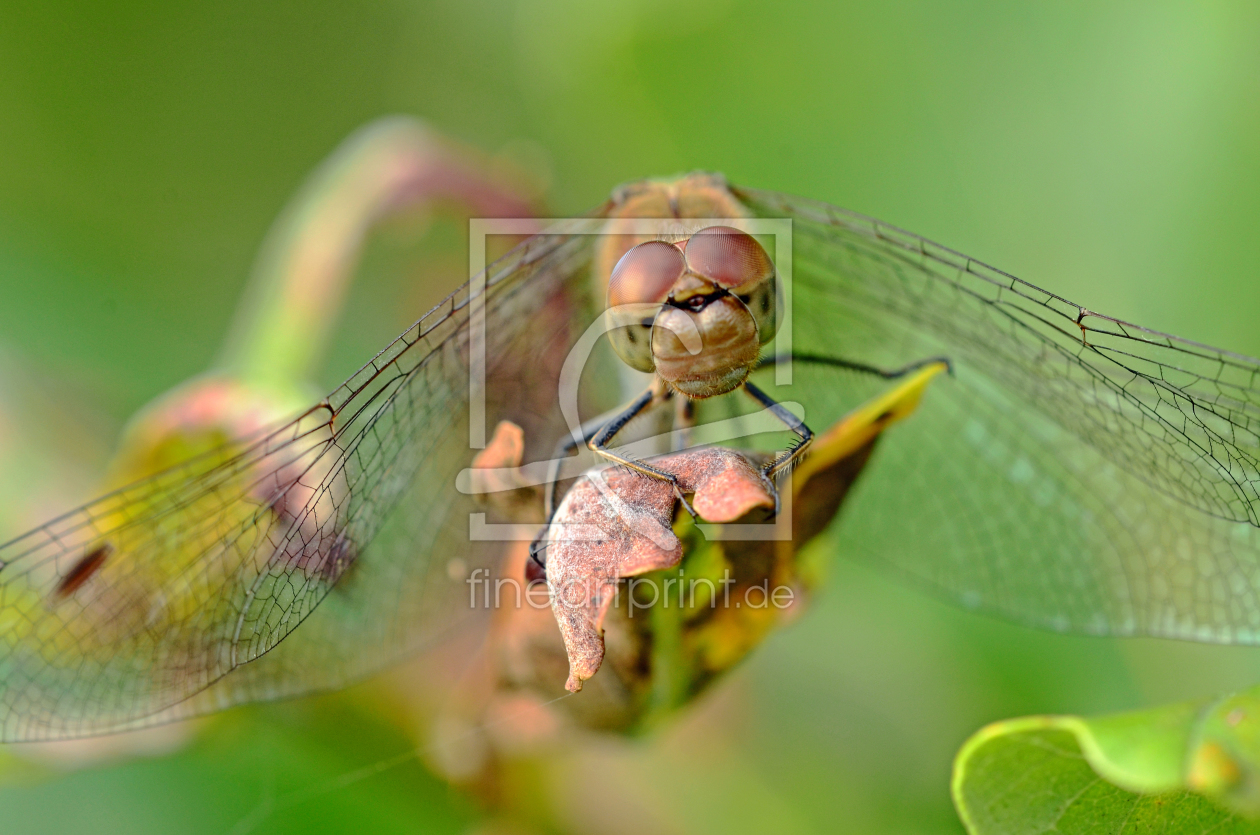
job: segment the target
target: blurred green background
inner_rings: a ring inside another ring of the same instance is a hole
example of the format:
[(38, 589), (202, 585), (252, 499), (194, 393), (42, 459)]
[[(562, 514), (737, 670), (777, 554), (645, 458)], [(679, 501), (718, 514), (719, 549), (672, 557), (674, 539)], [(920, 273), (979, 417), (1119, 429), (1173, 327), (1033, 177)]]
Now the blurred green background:
[[(585, 210), (623, 180), (701, 168), (722, 170), (735, 182), (817, 197), (906, 227), (1113, 316), (1260, 356), (1260, 292), (1254, 248), (1260, 208), (1260, 7), (1247, 3), (989, 3), (519, 2), (224, 2), (195, 8), (155, 2), (0, 4), (0, 524), (0, 539), (87, 496), (124, 419), (145, 402), (212, 363), (267, 226), (313, 166), (359, 124), (386, 113), (414, 113), (457, 140), (516, 160), (549, 183), (548, 204), (558, 214)], [(1026, 713), (1111, 711), (1207, 694), (1260, 682), (1260, 651), (1151, 641), (1108, 641), (1043, 634), (956, 611), (864, 568), (841, 563), (807, 618), (776, 636), (696, 709), (648, 740), (597, 742), (558, 756), (539, 776), (530, 822), (489, 821), (479, 805), (411, 762), (345, 786), (339, 777), (408, 747), (403, 732), (328, 698), (235, 711), (177, 752), (68, 772), (25, 770), (0, 792), (0, 829), (6, 832), (223, 832), (234, 831), (913, 832), (960, 832), (947, 794), (951, 757), (963, 739), (987, 721)], [(321, 383), (329, 388), (425, 310), (397, 301), (421, 275), (396, 276), (379, 263), (358, 281)]]

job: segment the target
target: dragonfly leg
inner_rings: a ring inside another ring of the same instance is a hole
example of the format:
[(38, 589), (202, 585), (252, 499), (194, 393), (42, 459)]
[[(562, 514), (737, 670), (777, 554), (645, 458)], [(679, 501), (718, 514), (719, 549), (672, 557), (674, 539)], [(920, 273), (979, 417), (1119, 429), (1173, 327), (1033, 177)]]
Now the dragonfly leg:
[(813, 434), (806, 424), (776, 401), (747, 380), (743, 386), (744, 391), (755, 400), (766, 408), (800, 439), (798, 443), (779, 455), (763, 466), (763, 474), (772, 479), (779, 473), (795, 464), (805, 452), (812, 441)]
[[(556, 510), (560, 478), (559, 473), (563, 460), (568, 457), (582, 444), (590, 446), (592, 441), (602, 430), (615, 425), (614, 435), (619, 431), (634, 417), (652, 405), (658, 398), (663, 400), (673, 396), (671, 391), (659, 392), (649, 388), (646, 392), (610, 420), (606, 414), (580, 425), (577, 439), (570, 433), (557, 443), (549, 464), (547, 480), (544, 486), (544, 517), (546, 522), (542, 531), (529, 548), (530, 559), (540, 568), (546, 568), (542, 553), (546, 547), (544, 537)], [(645, 469), (664, 475), (670, 482), (675, 481), (672, 475), (637, 462), (633, 467), (641, 472)], [(622, 463), (622, 459), (602, 450), (594, 450), (603, 456)]]
[(527, 570), (527, 580), (545, 580), (545, 562), (541, 555), (546, 546), (544, 538), (555, 511), (560, 478), (559, 473), (563, 459), (567, 458), (581, 445), (587, 444), (603, 427), (607, 421), (607, 417), (601, 416), (582, 424), (579, 428), (578, 439), (568, 433), (557, 443), (548, 467), (548, 474), (544, 489), (544, 527), (531, 544), (529, 550), (530, 559), (540, 571), (532, 573)]
[(557, 443), (548, 467), (548, 473), (544, 494), (544, 517), (549, 523), (554, 513), (558, 497), (557, 493), (559, 485), (559, 472), (564, 459), (568, 457), (582, 445), (586, 445), (607, 423), (607, 417), (601, 416), (584, 423), (579, 427), (578, 438), (568, 433)]
[(887, 369), (863, 363), (822, 355), (803, 353), (794, 353), (789, 356), (770, 356), (760, 359), (758, 369), (769, 367), (788, 360), (810, 364), (816, 364), (846, 369), (887, 379), (896, 379), (919, 370), (935, 363), (944, 363), (949, 374), (953, 375), (953, 366), (948, 357), (938, 356), (915, 361), (899, 368)]
[(604, 426), (587, 444), (590, 449), (606, 459), (622, 465), (642, 474), (671, 484), (676, 497), (684, 508), (694, 519), (698, 516), (686, 500), (674, 474), (622, 455), (608, 446), (616, 436), (631, 420), (650, 406), (671, 396), (669, 391), (654, 385), (648, 389), (634, 401), (621, 413)]

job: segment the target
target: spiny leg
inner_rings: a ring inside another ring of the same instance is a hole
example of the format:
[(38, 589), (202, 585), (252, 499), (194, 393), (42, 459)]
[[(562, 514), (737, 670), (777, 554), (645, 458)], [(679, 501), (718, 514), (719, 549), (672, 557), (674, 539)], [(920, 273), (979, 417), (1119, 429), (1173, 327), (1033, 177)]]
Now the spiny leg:
[(640, 472), (658, 473), (673, 484), (676, 492), (689, 512), (695, 515), (679, 492), (675, 477), (668, 473), (638, 462), (631, 463), (609, 451), (597, 449), (592, 442), (595, 437), (611, 428), (613, 433), (605, 440), (605, 444), (639, 414), (656, 403), (670, 398), (673, 392), (658, 390), (655, 386), (650, 388), (610, 419), (604, 415), (580, 425), (578, 435), (580, 441), (570, 434), (557, 443), (548, 468), (548, 475), (544, 491), (544, 507), (545, 523), (543, 529), (531, 544), (529, 551), (531, 560), (540, 568), (546, 568), (541, 555), (547, 544), (543, 541), (555, 513), (560, 469), (563, 460), (573, 453), (581, 442), (602, 456), (627, 465)]
[(549, 465), (544, 494), (544, 516), (548, 524), (555, 511), (559, 481), (559, 472), (565, 458), (573, 454), (579, 446), (586, 445), (607, 423), (610, 417), (602, 415), (580, 425), (577, 439), (571, 434), (566, 434), (555, 446)]
[[(867, 364), (824, 355), (794, 352), (789, 356), (773, 355), (760, 358), (758, 370), (773, 366), (788, 360), (810, 364), (815, 364), (845, 369), (886, 379), (896, 379), (918, 371), (932, 364), (944, 364), (948, 374), (953, 375), (953, 366), (948, 357), (940, 356), (928, 357), (895, 369), (886, 369)], [(801, 443), (793, 450), (771, 462), (772, 471), (766, 475), (778, 472), (797, 461), (812, 438), (812, 433), (804, 423), (751, 383), (746, 382), (744, 388), (753, 398), (767, 407), (794, 432), (801, 438)]]
[(762, 468), (763, 474), (772, 480), (779, 473), (795, 464), (805, 452), (813, 438), (813, 433), (803, 421), (753, 384), (746, 381), (743, 386), (744, 391), (755, 400), (766, 408), (801, 440), (798, 444), (775, 457)]
[(587, 444), (590, 449), (608, 460), (622, 465), (642, 474), (671, 484), (676, 497), (684, 508), (694, 519), (698, 515), (686, 500), (674, 474), (622, 455), (608, 446), (630, 421), (650, 406), (667, 399), (673, 395), (669, 390), (658, 384), (654, 384), (635, 400), (619, 415), (611, 421)]
[[(547, 479), (544, 488), (544, 526), (530, 545), (529, 554), (531, 561), (545, 572), (545, 563), (542, 557), (542, 552), (546, 546), (544, 539), (555, 512), (560, 479), (559, 474), (564, 459), (576, 451), (580, 445), (586, 445), (611, 420), (606, 413), (580, 425), (577, 439), (571, 434), (566, 434), (556, 445), (549, 463)], [(541, 572), (535, 579), (544, 579), (546, 574)]]

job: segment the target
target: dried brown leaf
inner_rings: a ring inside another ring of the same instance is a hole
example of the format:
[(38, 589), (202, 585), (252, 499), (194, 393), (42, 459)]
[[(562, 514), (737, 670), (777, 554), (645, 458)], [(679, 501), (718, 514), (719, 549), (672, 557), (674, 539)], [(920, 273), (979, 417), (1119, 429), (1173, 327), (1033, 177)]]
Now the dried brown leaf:
[[(600, 668), (604, 654), (602, 622), (615, 596), (619, 580), (679, 565), (683, 547), (671, 528), (676, 501), (672, 485), (623, 468), (596, 470), (581, 478), (565, 496), (548, 530), (547, 575), (552, 594), (552, 607), (569, 655), (570, 675), (565, 688), (575, 692)], [(693, 506), (702, 519), (711, 522), (731, 522), (758, 508), (775, 507), (774, 486), (761, 474), (759, 465), (740, 452), (723, 448), (706, 448), (654, 458), (652, 464), (676, 475), (681, 492), (694, 495)]]

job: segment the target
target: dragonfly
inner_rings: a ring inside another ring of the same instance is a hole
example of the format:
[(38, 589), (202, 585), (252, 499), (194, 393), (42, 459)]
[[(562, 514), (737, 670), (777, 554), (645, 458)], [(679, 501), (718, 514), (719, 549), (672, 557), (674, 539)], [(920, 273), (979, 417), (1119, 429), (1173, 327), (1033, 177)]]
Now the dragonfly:
[[(605, 314), (610, 346), (628, 367), (654, 376), (648, 388), (610, 419), (596, 419), (558, 446), (545, 496), (547, 520), (553, 516), (559, 462), (581, 442), (606, 459), (672, 485), (679, 503), (695, 517), (673, 474), (615, 451), (609, 445), (638, 415), (673, 399), (678, 405), (675, 421), (686, 429), (696, 420), (693, 401), (722, 395), (741, 388), (798, 436), (799, 444), (765, 464), (762, 474), (769, 479), (798, 460), (812, 439), (811, 429), (746, 379), (759, 364), (761, 348), (776, 336), (778, 303), (777, 273), (767, 253), (751, 235), (730, 226), (706, 226), (675, 243), (653, 238), (638, 244), (622, 254), (609, 276)], [(530, 555), (541, 565), (537, 545)]]
[[(875, 370), (905, 368), (928, 357), (948, 357), (953, 374), (926, 392), (917, 412), (883, 440), (829, 539), (836, 551), (877, 562), (963, 606), (1044, 628), (1099, 635), (1143, 635), (1227, 643), (1260, 643), (1260, 390), (1258, 361), (1107, 317), (896, 227), (813, 200), (734, 185), (713, 173), (622, 186), (590, 216), (607, 221), (608, 235), (595, 237), (558, 227), (532, 236), (432, 310), (324, 399), (301, 414), (104, 496), (0, 546), (0, 740), (35, 741), (127, 730), (263, 700), (345, 686), (480, 618), (453, 567), (493, 566), (503, 545), (470, 535), (474, 498), (453, 488), (469, 461), (470, 367), (481, 361), (473, 338), (484, 315), (484, 418), (524, 426), (528, 460), (539, 460), (567, 428), (554, 394), (565, 356), (603, 311), (613, 267), (642, 240), (616, 224), (627, 218), (655, 218), (684, 230), (669, 245), (698, 233), (690, 218), (778, 218), (791, 221), (791, 353), (824, 361), (795, 363), (790, 385), (776, 381), (777, 363), (749, 366), (745, 378), (772, 400), (798, 400), (811, 423), (829, 425), (887, 383)], [(623, 396), (620, 376), (604, 367), (583, 377), (583, 408), (598, 414)], [(695, 420), (721, 413), (731, 396), (700, 400)]]

